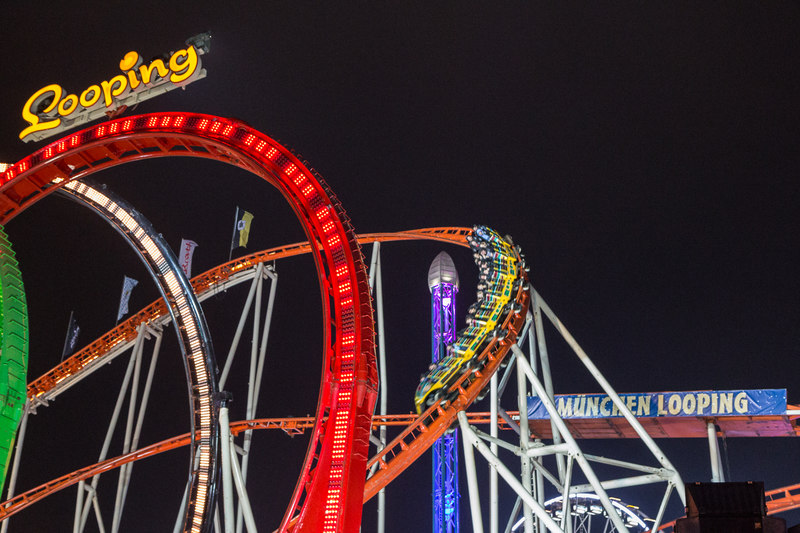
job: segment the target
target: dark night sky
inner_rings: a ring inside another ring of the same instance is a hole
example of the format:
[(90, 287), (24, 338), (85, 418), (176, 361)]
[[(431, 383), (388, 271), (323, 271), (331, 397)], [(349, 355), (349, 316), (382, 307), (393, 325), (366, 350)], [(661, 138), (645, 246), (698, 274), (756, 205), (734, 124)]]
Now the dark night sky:
[[(88, 2), (55, 8), (49, 3), (4, 5), (0, 61), (0, 161), (15, 162), (41, 146), (19, 142), (22, 104), (41, 86), (57, 82), (73, 93), (116, 74), (118, 61), (131, 49), (147, 58), (180, 47), (188, 36), (210, 30), (213, 50), (202, 59), (208, 78), (140, 105), (134, 112), (192, 111), (240, 118), (298, 152), (325, 177), (342, 202), (358, 232), (390, 231), (433, 226), (485, 224), (514, 237), (529, 258), (532, 282), (619, 392), (786, 387), (790, 403), (800, 402), (795, 380), (800, 371), (797, 293), (800, 112), (800, 6), (796, 3), (503, 3), (338, 3), (321, 6), (308, 2), (129, 2)], [(157, 292), (132, 253), (98, 217), (62, 199), (50, 196), (6, 225), (26, 283), (31, 325), (31, 377), (57, 364), (70, 311), (79, 316), (83, 345), (113, 326), (123, 273), (141, 279), (130, 306), (135, 310), (155, 299)], [(175, 248), (183, 237), (196, 239), (195, 274), (225, 261), (236, 204), (255, 214), (249, 252), (305, 239), (289, 208), (275, 190), (243, 172), (207, 161), (161, 160), (126, 165), (96, 175), (145, 214)], [(310, 257), (281, 264), (276, 332), (269, 345), (274, 366), (260, 416), (302, 415), (314, 411), (321, 339), (317, 286)], [(428, 265), (441, 247), (430, 244), (395, 244), (384, 248), (390, 412), (409, 412), (417, 377), (429, 358)], [(33, 418), (20, 485), (26, 489), (92, 461), (97, 455), (123, 365), (117, 362)], [(175, 453), (134, 471), (133, 507), (126, 511), (126, 530), (166, 529), (178, 502), (157, 506), (180, 488), (188, 459)], [(727, 443), (732, 478), (764, 480), (768, 489), (800, 482), (798, 445), (786, 439), (730, 439)], [(257, 512), (271, 525), (284, 507), (306, 445), (281, 436), (256, 435), (273, 461), (252, 471), (267, 493)], [(388, 489), (389, 532), (429, 529), (429, 465), (422, 461)], [(162, 358), (164, 375), (146, 442), (186, 431), (184, 388), (172, 338)], [(224, 358), (245, 290), (234, 290), (204, 306), (219, 360)], [(706, 441), (659, 441), (686, 480), (709, 480)], [(74, 492), (20, 514), (17, 530), (68, 529)], [(556, 393), (598, 390), (563, 349), (554, 364)], [(449, 247), (462, 275), (461, 310), (474, 298), (475, 270), (466, 251)], [(639, 458), (630, 443), (589, 442), (585, 452)], [(655, 516), (656, 508), (648, 491), (631, 490), (617, 495)], [(365, 531), (373, 530), (374, 505), (365, 512)], [(144, 478), (155, 469), (166, 473), (154, 486)], [(468, 520), (465, 489), (461, 523)]]

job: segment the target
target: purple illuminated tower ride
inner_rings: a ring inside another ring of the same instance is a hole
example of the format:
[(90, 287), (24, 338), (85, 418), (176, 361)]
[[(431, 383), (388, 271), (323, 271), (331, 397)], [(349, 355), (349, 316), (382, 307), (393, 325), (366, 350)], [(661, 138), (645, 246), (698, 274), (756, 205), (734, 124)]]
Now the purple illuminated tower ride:
[[(458, 441), (456, 432), (448, 432), (435, 442), (433, 448), (433, 533), (457, 533), (459, 529), (458, 456)], [(428, 283), (432, 296), (432, 363), (435, 364), (446, 355), (446, 346), (454, 342), (456, 337), (455, 316), (455, 298), (459, 284), (457, 271), (451, 257), (445, 252), (440, 252), (431, 264), (428, 275)]]

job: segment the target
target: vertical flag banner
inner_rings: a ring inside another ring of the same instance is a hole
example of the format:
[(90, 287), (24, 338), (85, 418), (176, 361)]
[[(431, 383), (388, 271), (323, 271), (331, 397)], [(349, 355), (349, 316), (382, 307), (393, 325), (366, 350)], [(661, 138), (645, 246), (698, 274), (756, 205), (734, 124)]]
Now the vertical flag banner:
[(117, 318), (118, 322), (124, 315), (128, 313), (128, 305), (132, 290), (138, 283), (138, 281), (125, 275), (124, 278), (123, 287), (119, 307)]
[(187, 279), (191, 279), (192, 258), (195, 249), (198, 245), (193, 240), (182, 239), (180, 247), (179, 258), (179, 263), (187, 278)]
[(233, 236), (232, 249), (238, 247), (246, 247), (249, 237), (250, 228), (253, 215), (237, 206), (236, 219)]
[(61, 359), (63, 361), (65, 358), (73, 353), (76, 347), (80, 329), (74, 317), (74, 313), (71, 313), (66, 337)]

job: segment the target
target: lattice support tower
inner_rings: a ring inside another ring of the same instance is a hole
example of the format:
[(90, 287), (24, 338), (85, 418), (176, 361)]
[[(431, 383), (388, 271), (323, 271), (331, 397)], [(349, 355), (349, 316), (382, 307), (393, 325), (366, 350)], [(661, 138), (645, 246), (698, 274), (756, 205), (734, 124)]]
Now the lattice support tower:
[[(459, 529), (458, 455), (458, 434), (454, 431), (445, 434), (434, 443), (432, 465), (433, 533), (457, 533)], [(440, 252), (431, 264), (428, 276), (428, 282), (431, 293), (432, 325), (432, 364), (437, 363), (445, 354), (448, 345), (454, 342), (456, 337), (456, 328), (455, 303), (459, 285), (457, 272), (450, 256), (445, 252)]]
[[(474, 447), (517, 495), (517, 501), (506, 525), (506, 531), (530, 533), (577, 533), (574, 515), (578, 512), (575, 505), (570, 505), (570, 511), (559, 515), (544, 502), (545, 486), (549, 484), (549, 492), (560, 493), (563, 501), (570, 501), (577, 494), (594, 499), (594, 506), (609, 520), (605, 527), (620, 533), (628, 533), (635, 524), (645, 530), (643, 518), (620, 512), (606, 491), (656, 483), (665, 483), (666, 487), (658, 514), (647, 526), (655, 531), (662, 522), (667, 503), (673, 492), (682, 497), (684, 484), (674, 467), (593, 363), (538, 293), (531, 288), (531, 311), (528, 315), (525, 327), (514, 345), (506, 368), (498, 380), (491, 407), (519, 436), (519, 443), (505, 442), (470, 425), (463, 410), (458, 416), (464, 442), (467, 476), (470, 481), (470, 495), (473, 529), (477, 533), (484, 531), (477, 485), (475, 479)], [(587, 454), (570, 431), (556, 408), (548, 352), (544, 336), (544, 319), (548, 320), (631, 426), (644, 446), (651, 452), (654, 465), (645, 465)], [(553, 438), (549, 444), (539, 436), (531, 434), (526, 418), (515, 420), (499, 405), (505, 389), (516, 373), (517, 384), (516, 405), (521, 413), (526, 413), (529, 394), (539, 397), (550, 415)], [(521, 466), (507, 466), (489, 444), (504, 448), (520, 459)], [(604, 480), (598, 477), (592, 464), (604, 465)], [(493, 512), (490, 531), (498, 531), (497, 512)], [(519, 348), (527, 342), (528, 355)], [(521, 476), (512, 472), (519, 469)]]

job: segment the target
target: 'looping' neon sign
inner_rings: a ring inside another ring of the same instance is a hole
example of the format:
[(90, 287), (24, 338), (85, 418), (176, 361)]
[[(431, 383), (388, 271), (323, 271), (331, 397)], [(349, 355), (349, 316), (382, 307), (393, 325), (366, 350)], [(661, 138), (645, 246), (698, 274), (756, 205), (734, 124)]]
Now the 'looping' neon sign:
[(20, 132), (19, 138), (25, 141), (41, 139), (124, 108), (148, 98), (175, 88), (184, 86), (205, 76), (206, 72), (202, 68), (200, 56), (208, 51), (209, 34), (202, 34), (187, 41), (188, 47), (171, 53), (169, 59), (155, 59), (146, 65), (137, 51), (128, 52), (118, 64), (122, 73), (97, 84), (92, 84), (79, 94), (68, 94), (59, 84), (49, 84), (35, 92), (26, 102), (21, 115), (30, 125)]

